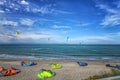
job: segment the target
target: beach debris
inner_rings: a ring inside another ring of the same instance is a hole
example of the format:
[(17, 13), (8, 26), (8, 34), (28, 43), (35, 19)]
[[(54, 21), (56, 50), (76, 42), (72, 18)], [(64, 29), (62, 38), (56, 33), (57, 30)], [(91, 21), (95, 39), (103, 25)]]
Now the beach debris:
[(53, 63), (52, 65), (51, 63), (51, 68), (54, 69), (58, 69), (62, 68), (62, 65), (61, 64), (57, 64)]
[(16, 31), (16, 35), (19, 35), (21, 33), (17, 32)]
[(81, 66), (88, 66), (88, 64), (84, 62), (76, 62)]
[(30, 63), (21, 62), (21, 66), (31, 66), (36, 65), (38, 64), (31, 61), (28, 62)]
[(43, 80), (47, 78), (50, 78), (56, 75), (56, 73), (50, 70), (42, 69), (41, 68), (40, 73), (37, 74), (38, 79), (42, 79)]

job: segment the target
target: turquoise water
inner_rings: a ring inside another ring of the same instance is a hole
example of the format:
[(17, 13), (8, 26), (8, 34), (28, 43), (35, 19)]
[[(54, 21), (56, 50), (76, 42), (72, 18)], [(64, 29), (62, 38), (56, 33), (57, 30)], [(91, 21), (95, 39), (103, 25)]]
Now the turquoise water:
[(78, 45), (72, 44), (74, 45), (68, 44), (1, 44), (0, 47), (0, 59), (22, 59), (39, 60), (70, 60), (74, 61), (83, 60), (102, 61), (115, 61), (120, 62), (120, 45)]

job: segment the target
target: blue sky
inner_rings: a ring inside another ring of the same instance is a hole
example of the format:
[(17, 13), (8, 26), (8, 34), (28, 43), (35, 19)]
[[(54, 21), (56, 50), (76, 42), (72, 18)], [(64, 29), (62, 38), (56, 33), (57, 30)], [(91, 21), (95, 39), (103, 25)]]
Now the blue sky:
[[(0, 43), (66, 43), (77, 44), (81, 43), (86, 44), (120, 44), (120, 0), (0, 0)], [(18, 35), (16, 35), (16, 31), (17, 32), (21, 33)], [(68, 41), (67, 42), (67, 37), (69, 37)], [(50, 38), (50, 40), (47, 39)]]

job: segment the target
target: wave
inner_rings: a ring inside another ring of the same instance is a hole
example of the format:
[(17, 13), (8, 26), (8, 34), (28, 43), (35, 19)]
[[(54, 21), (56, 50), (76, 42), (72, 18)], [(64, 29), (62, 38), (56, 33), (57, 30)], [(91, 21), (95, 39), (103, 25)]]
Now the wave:
[(51, 61), (109, 61), (116, 62), (120, 62), (120, 57), (115, 57), (107, 56), (109, 57), (105, 56), (80, 56), (82, 57), (78, 56), (80, 57), (73, 56), (69, 56), (55, 55), (43, 55), (45, 56), (41, 55), (40, 56), (36, 56), (32, 55), (34, 56), (22, 55), (15, 55), (1, 54), (0, 57), (0, 59), (5, 60), (36, 60)]

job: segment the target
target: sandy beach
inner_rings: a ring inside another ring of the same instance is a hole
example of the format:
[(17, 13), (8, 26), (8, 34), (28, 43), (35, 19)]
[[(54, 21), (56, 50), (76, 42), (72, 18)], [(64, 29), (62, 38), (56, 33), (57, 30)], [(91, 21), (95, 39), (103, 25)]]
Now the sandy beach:
[(33, 61), (35, 62), (39, 63), (38, 64), (34, 66), (24, 67), (20, 65), (21, 61), (2, 61), (4, 60), (0, 61), (0, 66), (3, 66), (5, 68), (10, 68), (11, 66), (17, 68), (18, 68), (22, 71), (21, 72), (15, 75), (4, 77), (0, 77), (0, 80), (38, 80), (37, 77), (38, 72), (39, 74), (40, 69), (50, 69), (51, 71), (51, 65), (49, 64), (54, 63), (58, 63), (62, 65), (64, 67), (61, 69), (55, 69), (54, 72), (56, 72), (56, 76), (53, 77), (46, 80), (83, 80), (89, 77), (90, 76), (92, 76), (97, 74), (101, 74), (112, 71), (109, 69), (111, 68), (106, 68), (105, 65), (106, 63), (115, 64), (120, 64), (120, 63), (106, 62), (88, 62), (87, 61), (88, 65), (87, 67), (83, 67), (79, 66), (76, 62), (57, 62), (53, 61), (55, 62), (41, 61)]

